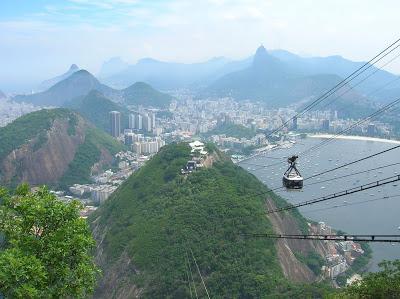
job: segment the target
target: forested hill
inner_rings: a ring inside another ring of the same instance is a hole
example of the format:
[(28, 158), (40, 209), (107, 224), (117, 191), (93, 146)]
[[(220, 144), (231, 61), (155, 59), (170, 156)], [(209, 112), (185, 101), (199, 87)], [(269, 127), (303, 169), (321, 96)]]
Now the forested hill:
[(129, 110), (124, 106), (114, 102), (107, 98), (103, 94), (96, 90), (91, 90), (87, 95), (80, 97), (74, 99), (68, 102), (65, 106), (74, 110), (80, 113), (84, 118), (88, 120), (97, 127), (110, 134), (110, 120), (109, 111), (117, 111), (121, 112), (121, 122), (122, 128), (128, 128), (128, 120)]
[(90, 176), (104, 167), (109, 167), (113, 160), (113, 155), (124, 148), (121, 144), (105, 133), (89, 124), (86, 120), (76, 113), (67, 109), (45, 109), (26, 114), (4, 127), (0, 128), (0, 184), (11, 187), (21, 183), (26, 182), (34, 186), (46, 184), (52, 186), (64, 188), (75, 183), (90, 183)]
[[(190, 292), (197, 291), (199, 298), (205, 298), (206, 294), (196, 268), (195, 258), (209, 292), (211, 298), (249, 298), (280, 297), (295, 298), (321, 294), (322, 288), (318, 285), (295, 284), (286, 279), (283, 273), (278, 256), (279, 249), (273, 240), (245, 238), (245, 234), (260, 232), (273, 232), (273, 226), (265, 215), (264, 199), (256, 194), (266, 190), (265, 186), (253, 176), (234, 164), (217, 151), (208, 158), (214, 161), (213, 166), (194, 172), (185, 177), (180, 174), (180, 170), (190, 158), (190, 149), (186, 143), (167, 145), (142, 168), (131, 176), (89, 219), (97, 243), (96, 260), (103, 270), (103, 275), (95, 293), (95, 298), (190, 298)], [(304, 225), (304, 220), (298, 215), (287, 214), (298, 227)], [(193, 276), (193, 282), (189, 287), (188, 276)]]

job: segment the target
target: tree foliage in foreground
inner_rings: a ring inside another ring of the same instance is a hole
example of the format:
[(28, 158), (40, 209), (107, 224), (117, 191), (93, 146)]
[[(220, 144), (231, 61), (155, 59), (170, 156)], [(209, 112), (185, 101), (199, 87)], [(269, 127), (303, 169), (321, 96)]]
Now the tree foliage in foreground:
[(342, 297), (347, 298), (355, 298), (388, 299), (392, 298), (394, 299), (400, 297), (400, 260), (396, 260), (394, 261), (384, 261), (379, 264), (381, 271), (374, 273), (369, 273), (364, 277), (362, 281), (346, 288)]
[(10, 196), (5, 189), (0, 189), (0, 293), (7, 298), (84, 298), (91, 294), (95, 284), (98, 270), (93, 262), (90, 252), (95, 243), (85, 220), (79, 217), (80, 204), (75, 201), (66, 204), (60, 201), (44, 187), (36, 192), (29, 192), (28, 185), (22, 185), (16, 191), (15, 195)]

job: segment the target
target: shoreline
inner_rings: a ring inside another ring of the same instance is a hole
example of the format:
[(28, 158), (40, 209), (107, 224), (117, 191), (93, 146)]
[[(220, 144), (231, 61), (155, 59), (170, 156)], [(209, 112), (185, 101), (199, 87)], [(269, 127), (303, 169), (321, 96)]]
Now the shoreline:
[(386, 139), (374, 137), (361, 136), (351, 135), (341, 135), (337, 136), (333, 134), (309, 134), (311, 135), (307, 135), (307, 137), (314, 138), (319, 138), (323, 139), (332, 138), (346, 140), (364, 141), (368, 141), (385, 143), (400, 144), (400, 140), (396, 140)]

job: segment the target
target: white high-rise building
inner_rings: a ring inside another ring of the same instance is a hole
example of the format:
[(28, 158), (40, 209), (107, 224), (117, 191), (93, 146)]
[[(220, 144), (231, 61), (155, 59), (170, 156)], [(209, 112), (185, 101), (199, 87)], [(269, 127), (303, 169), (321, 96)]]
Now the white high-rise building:
[(129, 117), (129, 127), (130, 129), (134, 129), (136, 128), (136, 124), (135, 119), (136, 121), (136, 116), (134, 114), (130, 114)]
[(136, 118), (136, 129), (141, 130), (143, 129), (143, 119), (142, 115), (138, 114)]
[(121, 132), (121, 113), (117, 111), (112, 111), (109, 113), (110, 117), (110, 131), (112, 136), (115, 137), (119, 137), (119, 136)]

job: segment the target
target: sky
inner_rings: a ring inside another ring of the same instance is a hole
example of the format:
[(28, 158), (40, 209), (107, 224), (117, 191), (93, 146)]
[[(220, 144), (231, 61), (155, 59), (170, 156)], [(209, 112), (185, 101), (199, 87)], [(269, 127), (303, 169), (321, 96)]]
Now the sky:
[[(150, 57), (161, 60), (187, 63), (205, 61), (213, 57), (222, 56), (234, 59), (241, 59), (252, 55), (261, 43), (268, 49), (282, 49), (305, 56), (319, 56), (340, 55), (351, 60), (366, 61), (400, 36), (400, 20), (398, 16), (400, 1), (396, 0), (247, 0), (66, 0), (0, 0), (0, 91), (4, 85), (10, 89), (15, 86), (41, 81), (62, 73), (73, 63), (96, 74), (104, 61), (117, 56), (130, 63), (135, 63), (139, 58)], [(400, 63), (396, 61), (386, 69), (400, 75)]]

